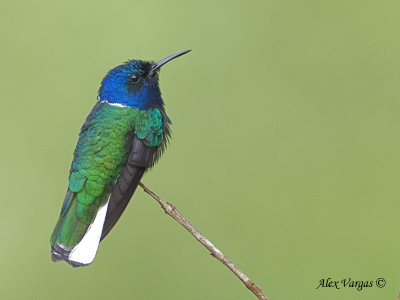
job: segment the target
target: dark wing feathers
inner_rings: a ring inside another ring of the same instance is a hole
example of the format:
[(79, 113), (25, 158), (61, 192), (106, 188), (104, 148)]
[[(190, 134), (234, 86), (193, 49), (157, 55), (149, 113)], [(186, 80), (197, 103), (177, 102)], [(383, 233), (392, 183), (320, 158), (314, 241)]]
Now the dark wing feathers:
[(119, 219), (128, 204), (140, 181), (144, 173), (156, 163), (164, 151), (169, 141), (170, 135), (171, 133), (169, 125), (171, 122), (163, 108), (160, 108), (163, 118), (163, 140), (159, 146), (155, 147), (148, 147), (145, 145), (145, 141), (140, 139), (135, 135), (133, 140), (132, 149), (127, 161), (117, 181), (114, 185), (110, 196), (110, 200), (104, 225), (101, 240), (103, 240), (114, 226)]
[(132, 149), (127, 161), (117, 181), (114, 185), (110, 196), (110, 200), (104, 225), (101, 240), (107, 235), (114, 226), (124, 211), (137, 187), (147, 167), (151, 167), (154, 162), (154, 159), (158, 151), (158, 147), (147, 147), (144, 143), (144, 141), (135, 136), (133, 140)]

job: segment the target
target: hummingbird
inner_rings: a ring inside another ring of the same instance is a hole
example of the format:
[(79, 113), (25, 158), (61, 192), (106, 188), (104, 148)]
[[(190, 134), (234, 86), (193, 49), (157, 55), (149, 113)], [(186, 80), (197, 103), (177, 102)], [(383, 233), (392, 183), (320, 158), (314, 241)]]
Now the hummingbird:
[(110, 70), (102, 80), (98, 93), (97, 101), (80, 130), (79, 137), (74, 153), (69, 175), (68, 187), (58, 220), (51, 236), (51, 257), (54, 262), (65, 261), (74, 267), (85, 266), (92, 263), (96, 255), (100, 241), (106, 237), (122, 215), (145, 172), (157, 162), (167, 146), (170, 136), (170, 126), (171, 122), (166, 113), (159, 85), (159, 71), (161, 66), (174, 59), (191, 51), (185, 50), (166, 57), (156, 62), (137, 60), (131, 60)]

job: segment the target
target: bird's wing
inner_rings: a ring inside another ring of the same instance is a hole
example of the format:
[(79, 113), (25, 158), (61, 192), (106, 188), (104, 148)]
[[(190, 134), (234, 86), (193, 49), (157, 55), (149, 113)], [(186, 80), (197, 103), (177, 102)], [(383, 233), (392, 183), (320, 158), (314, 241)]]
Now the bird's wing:
[(135, 135), (132, 145), (132, 150), (124, 167), (122, 170), (118, 179), (114, 185), (111, 194), (106, 217), (101, 238), (102, 240), (109, 233), (119, 219), (128, 204), (140, 181), (146, 169), (152, 165), (154, 156), (157, 151), (157, 147), (147, 147), (144, 142)]
[(111, 194), (106, 217), (101, 238), (102, 241), (114, 226), (124, 211), (137, 187), (146, 169), (151, 168), (159, 158), (165, 149), (170, 137), (169, 119), (166, 115), (164, 110), (154, 109), (151, 114), (152, 122), (149, 122), (153, 125), (140, 128), (136, 125), (134, 138), (132, 144), (132, 148), (127, 161), (118, 179), (114, 185)]

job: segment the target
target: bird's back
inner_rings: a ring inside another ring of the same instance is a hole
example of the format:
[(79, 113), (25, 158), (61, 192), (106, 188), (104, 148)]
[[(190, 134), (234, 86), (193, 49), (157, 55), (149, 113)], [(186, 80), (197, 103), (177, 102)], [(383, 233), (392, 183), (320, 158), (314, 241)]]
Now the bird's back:
[[(104, 102), (98, 102), (95, 106), (82, 127), (74, 154), (74, 158), (71, 166), (68, 189), (61, 212), (60, 217), (51, 237), (51, 246), (60, 248), (68, 254), (82, 239), (89, 227), (93, 222), (100, 207), (106, 203), (114, 186), (127, 162), (130, 153), (131, 153), (134, 137), (142, 139), (148, 147), (156, 150), (163, 140), (162, 114), (156, 109), (142, 110), (135, 108), (117, 106)], [(139, 174), (140, 179), (143, 174), (144, 170)]]

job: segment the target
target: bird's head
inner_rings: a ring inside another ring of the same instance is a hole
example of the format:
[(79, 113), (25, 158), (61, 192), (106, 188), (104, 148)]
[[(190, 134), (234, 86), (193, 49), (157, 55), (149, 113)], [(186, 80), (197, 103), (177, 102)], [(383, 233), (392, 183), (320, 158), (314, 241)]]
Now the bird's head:
[(158, 74), (161, 66), (173, 59), (189, 52), (191, 50), (186, 50), (171, 55), (159, 61), (155, 62), (136, 60), (131, 60), (121, 65), (116, 67), (109, 71), (102, 81), (98, 94), (99, 101), (106, 101), (110, 103), (143, 109), (147, 109), (153, 107), (159, 107), (163, 105), (163, 100), (162, 100), (158, 82), (159, 81)]

